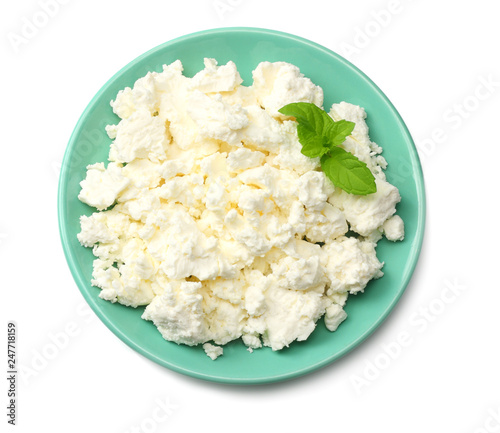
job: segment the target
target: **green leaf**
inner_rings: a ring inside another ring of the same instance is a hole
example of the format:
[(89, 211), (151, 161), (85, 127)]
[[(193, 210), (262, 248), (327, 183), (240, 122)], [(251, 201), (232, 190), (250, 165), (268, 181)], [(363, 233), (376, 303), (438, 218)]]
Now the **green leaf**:
[(308, 149), (303, 151), (304, 155), (312, 157), (322, 156), (325, 152), (320, 149), (324, 147), (330, 148), (341, 144), (345, 141), (346, 137), (350, 135), (355, 127), (355, 123), (345, 120), (335, 121), (322, 109), (312, 103), (300, 102), (289, 104), (281, 108), (279, 112), (285, 115), (295, 117), (298, 123), (297, 130), (298, 137), (301, 144)]
[(334, 147), (330, 152), (321, 158), (321, 167), (327, 177), (338, 187), (349, 193), (359, 195), (366, 195), (376, 192), (375, 178), (365, 163), (352, 154), (339, 147)]
[(355, 123), (345, 120), (335, 121), (322, 109), (311, 103), (298, 102), (285, 105), (278, 111), (284, 115), (294, 117), (298, 123), (297, 128), (298, 139), (302, 145), (302, 153), (306, 156), (313, 158), (320, 157), (322, 169), (325, 173), (336, 186), (352, 194), (364, 195), (376, 192), (376, 186), (374, 176), (365, 164), (354, 155), (339, 147), (353, 131)]
[(277, 111), (287, 116), (295, 117), (299, 124), (303, 127), (312, 131), (317, 131), (319, 136), (323, 136), (323, 128), (328, 127), (329, 123), (333, 122), (333, 119), (322, 109), (312, 103), (300, 102), (287, 104)]
[[(326, 147), (322, 145), (318, 146), (316, 142), (309, 141), (307, 144), (303, 145), (302, 150), (301, 148), (301, 153), (308, 157), (313, 158), (320, 157), (322, 156), (330, 150)], [(302, 142), (299, 137), (299, 140), (302, 144)]]
[(334, 121), (331, 127), (327, 131), (327, 136), (329, 140), (330, 147), (342, 145), (341, 144), (345, 141), (346, 137), (350, 135), (354, 129), (355, 123), (343, 119), (338, 121)]
[(302, 153), (309, 157), (319, 157), (326, 153), (325, 147), (328, 148), (328, 131), (335, 125), (333, 120), (324, 110), (311, 103), (299, 102), (289, 104), (281, 108), (279, 112), (285, 115), (295, 117), (298, 123), (297, 128), (297, 132), (299, 140), (303, 147)]

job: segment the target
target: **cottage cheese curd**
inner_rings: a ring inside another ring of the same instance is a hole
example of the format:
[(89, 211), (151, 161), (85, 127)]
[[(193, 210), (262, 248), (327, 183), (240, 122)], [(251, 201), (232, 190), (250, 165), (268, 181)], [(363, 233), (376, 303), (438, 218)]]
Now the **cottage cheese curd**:
[(120, 91), (111, 105), (121, 122), (106, 128), (111, 141), (108, 166), (101, 162), (89, 166), (78, 198), (98, 211), (80, 218), (81, 230), (77, 237), (83, 246), (93, 248), (94, 256), (92, 284), (100, 288), (100, 298), (133, 307), (146, 306), (142, 317), (155, 325), (166, 340), (189, 345), (202, 344), (208, 356), (213, 359), (222, 354), (222, 345), (239, 338), (252, 350), (266, 346), (278, 351), (294, 342), (307, 339), (322, 316), (329, 331), (334, 331), (347, 316), (343, 308), (349, 294), (362, 292), (370, 280), (383, 276), (382, 265), (376, 255), (376, 244), (383, 235), (394, 241), (404, 239), (403, 220), (395, 214), (400, 197), (398, 189), (386, 181), (383, 169), (387, 166), (379, 146), (370, 141), (363, 108), (344, 102), (332, 106), (329, 113), (335, 120), (344, 119), (355, 122), (354, 132), (341, 145), (366, 163), (376, 178), (377, 192), (366, 196), (355, 196), (335, 188), (320, 169), (319, 160), (303, 156), (296, 132), (296, 123), (277, 111), (289, 102), (311, 102), (322, 107), (324, 92), (290, 63), (262, 61), (253, 72), (253, 84), (245, 87), (233, 61), (219, 67), (215, 59), (205, 59), (205, 68), (192, 78), (184, 76), (181, 62), (177, 61), (136, 81), (133, 87)]

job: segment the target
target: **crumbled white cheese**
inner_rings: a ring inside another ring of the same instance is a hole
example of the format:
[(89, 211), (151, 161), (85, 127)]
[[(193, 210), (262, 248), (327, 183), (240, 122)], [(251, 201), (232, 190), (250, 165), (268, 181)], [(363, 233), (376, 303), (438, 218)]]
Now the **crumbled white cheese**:
[(203, 343), (203, 348), (206, 354), (213, 360), (218, 359), (216, 358), (223, 354), (223, 348), (219, 346), (212, 345), (211, 343)]
[(377, 189), (375, 193), (363, 196), (349, 194), (344, 191), (339, 189), (329, 197), (329, 201), (335, 206), (342, 210), (353, 231), (363, 236), (367, 236), (379, 227), (396, 212), (396, 205), (401, 199), (398, 189), (386, 181), (375, 177)]
[(263, 107), (274, 117), (280, 118), (285, 117), (277, 111), (286, 104), (294, 102), (311, 102), (319, 106), (323, 105), (323, 90), (300, 72), (299, 68), (286, 62), (261, 62), (253, 72), (252, 76), (254, 81), (253, 86), (256, 92), (256, 97), (262, 107)]
[(165, 339), (188, 345), (195, 345), (203, 343), (210, 339), (206, 320), (203, 309), (203, 296), (201, 293), (202, 286), (201, 282), (172, 281), (165, 284), (162, 294), (155, 297), (145, 309), (142, 318), (153, 322)]
[(388, 240), (395, 241), (402, 241), (404, 238), (404, 223), (399, 215), (394, 215), (389, 218), (384, 222), (382, 226), (382, 230)]
[(204, 58), (204, 64), (205, 68), (196, 74), (190, 81), (189, 87), (192, 89), (196, 89), (204, 93), (226, 92), (234, 90), (242, 83), (242, 80), (234, 62), (230, 61), (226, 64), (218, 67), (215, 59)]
[(103, 163), (97, 163), (92, 165), (87, 166), (87, 174), (85, 179), (80, 184), (82, 188), (78, 198), (85, 203), (100, 210), (110, 207), (115, 201), (119, 193), (124, 190), (131, 180), (123, 175), (121, 165), (114, 163), (110, 163), (106, 169)]
[(149, 73), (130, 88), (122, 89), (111, 103), (113, 110), (121, 119), (117, 125), (108, 125), (106, 130), (111, 140), (108, 166), (101, 162), (89, 166), (78, 198), (98, 211), (80, 218), (81, 230), (77, 237), (83, 246), (92, 247), (95, 257), (91, 284), (101, 288), (100, 298), (133, 307), (144, 306), (143, 319), (152, 321), (166, 340), (188, 345), (202, 345), (209, 358), (215, 359), (223, 353), (222, 345), (241, 337), (249, 351), (265, 346), (278, 350), (308, 338), (322, 315), (327, 329), (334, 331), (347, 316), (343, 307), (349, 295), (363, 291), (371, 279), (382, 277), (382, 264), (376, 257), (376, 243), (384, 235), (390, 240), (403, 240), (405, 224), (395, 213), (400, 197), (397, 188), (387, 182), (383, 170), (387, 166), (380, 147), (369, 140), (365, 111), (360, 107), (344, 102), (331, 106), (330, 115), (335, 119), (347, 119), (356, 123), (353, 134), (341, 145), (366, 163), (376, 178), (377, 192), (367, 196), (354, 196), (335, 188), (321, 170), (318, 158), (309, 158), (302, 155), (295, 122), (284, 118), (277, 110), (288, 103), (302, 101), (323, 105), (323, 91), (294, 66), (283, 62), (262, 62), (253, 72), (253, 85), (244, 87), (234, 62), (219, 66), (214, 59), (205, 59), (205, 68), (192, 78), (185, 78), (180, 60), (164, 66), (162, 73)]
[(132, 113), (129, 117), (122, 119), (116, 130), (116, 137), (111, 145), (110, 156), (110, 160), (124, 163), (128, 163), (137, 158), (148, 158), (154, 162), (165, 160), (165, 151), (169, 141), (165, 131), (165, 125), (161, 118), (154, 116), (146, 109), (139, 109)]
[(332, 303), (329, 307), (326, 308), (325, 315), (325, 324), (328, 330), (332, 332), (336, 330), (341, 323), (347, 318), (347, 314), (339, 304)]

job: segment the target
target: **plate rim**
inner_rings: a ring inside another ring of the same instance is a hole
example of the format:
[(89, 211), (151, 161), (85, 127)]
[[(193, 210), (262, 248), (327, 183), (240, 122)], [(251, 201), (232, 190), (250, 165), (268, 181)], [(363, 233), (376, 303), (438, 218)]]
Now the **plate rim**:
[[(223, 27), (207, 29), (186, 34), (157, 45), (131, 60), (110, 77), (93, 96), (79, 117), (67, 143), (62, 162), (58, 185), (57, 207), (59, 234), (67, 264), (79, 290), (87, 303), (107, 328), (132, 349), (152, 361), (175, 372), (207, 381), (232, 384), (260, 384), (284, 381), (303, 376), (326, 366), (343, 357), (357, 347), (382, 325), (405, 292), (418, 263), (423, 244), (426, 219), (426, 201), (425, 184), (422, 167), (415, 143), (407, 126), (399, 112), (382, 90), (378, 87), (372, 79), (351, 62), (332, 50), (316, 42), (294, 34), (267, 28), (241, 27)], [(99, 306), (96, 299), (87, 291), (81, 288), (88, 284), (76, 270), (77, 266), (69, 245), (70, 241), (65, 228), (67, 221), (65, 215), (66, 208), (64, 201), (67, 191), (66, 179), (69, 169), (67, 162), (74, 141), (81, 131), (86, 117), (101, 96), (117, 77), (152, 54), (174, 44), (209, 35), (223, 33), (241, 33), (264, 34), (308, 45), (334, 58), (368, 83), (383, 100), (397, 119), (409, 143), (408, 148), (413, 169), (418, 175), (414, 179), (418, 204), (417, 210), (414, 247), (410, 251), (407, 262), (411, 264), (401, 278), (400, 289), (386, 308), (363, 334), (346, 346), (342, 350), (306, 367), (286, 373), (247, 378), (220, 376), (196, 371), (173, 364), (142, 347), (132, 340), (109, 319)]]

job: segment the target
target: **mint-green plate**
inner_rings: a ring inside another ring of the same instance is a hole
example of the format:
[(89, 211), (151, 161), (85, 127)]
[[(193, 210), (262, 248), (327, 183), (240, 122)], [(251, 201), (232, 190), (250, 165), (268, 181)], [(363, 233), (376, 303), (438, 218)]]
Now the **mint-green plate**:
[[(421, 167), (413, 141), (401, 117), (388, 99), (375, 84), (353, 65), (325, 47), (293, 35), (258, 28), (221, 28), (187, 35), (154, 48), (131, 62), (110, 79), (93, 98), (77, 123), (66, 150), (61, 170), (58, 197), (58, 209), (60, 233), (66, 258), (77, 285), (90, 306), (111, 331), (132, 348), (158, 364), (187, 375), (218, 382), (255, 384), (285, 380), (309, 373), (340, 358), (365, 340), (384, 320), (396, 304), (407, 286), (417, 262), (423, 238), (425, 214), (425, 195)], [(109, 104), (119, 90), (131, 85), (149, 71), (162, 71), (162, 65), (181, 59), (186, 76), (192, 76), (203, 68), (203, 57), (213, 57), (221, 64), (234, 60), (246, 86), (252, 83), (251, 73), (260, 61), (285, 61), (297, 65), (304, 74), (324, 89), (327, 110), (334, 102), (347, 101), (364, 107), (368, 114), (371, 139), (383, 147), (389, 166), (386, 172), (389, 181), (399, 188), (402, 198), (397, 211), (405, 222), (406, 236), (403, 242), (380, 241), (377, 250), (379, 259), (385, 262), (383, 278), (371, 282), (364, 293), (349, 297), (346, 308), (348, 319), (333, 334), (326, 329), (322, 319), (308, 341), (292, 343), (290, 347), (278, 352), (265, 348), (249, 353), (240, 339), (224, 346), (224, 355), (213, 361), (208, 358), (201, 347), (190, 347), (165, 341), (152, 323), (140, 318), (143, 308), (131, 308), (101, 300), (98, 296), (99, 289), (90, 285), (93, 257), (91, 249), (82, 247), (77, 240), (80, 214), (90, 215), (94, 210), (78, 201), (79, 183), (86, 176), (86, 165), (107, 160), (110, 141), (103, 128), (118, 121)]]

